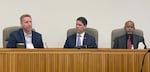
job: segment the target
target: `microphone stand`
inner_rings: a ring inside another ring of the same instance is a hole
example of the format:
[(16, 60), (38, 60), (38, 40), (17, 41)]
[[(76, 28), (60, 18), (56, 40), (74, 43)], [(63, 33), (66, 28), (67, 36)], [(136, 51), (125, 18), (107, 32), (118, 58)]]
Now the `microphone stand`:
[(142, 72), (143, 68), (144, 62), (146, 55), (150, 52), (150, 48), (144, 55), (142, 62), (141, 72)]

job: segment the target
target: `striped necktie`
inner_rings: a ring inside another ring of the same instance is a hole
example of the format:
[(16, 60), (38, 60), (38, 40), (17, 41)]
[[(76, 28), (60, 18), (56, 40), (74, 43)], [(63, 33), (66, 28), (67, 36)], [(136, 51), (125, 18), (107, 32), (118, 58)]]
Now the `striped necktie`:
[(79, 34), (77, 37), (77, 42), (76, 47), (80, 47), (81, 45), (81, 38), (80, 40), (81, 36)]

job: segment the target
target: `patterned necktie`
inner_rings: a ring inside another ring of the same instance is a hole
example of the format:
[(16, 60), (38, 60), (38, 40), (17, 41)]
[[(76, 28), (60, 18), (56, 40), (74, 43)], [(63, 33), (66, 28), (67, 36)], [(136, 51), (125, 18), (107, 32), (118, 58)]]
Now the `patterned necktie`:
[(127, 48), (130, 49), (131, 49), (132, 46), (131, 41), (131, 36), (129, 36), (127, 42)]
[(80, 37), (82, 36), (78, 35), (77, 38), (77, 42), (76, 47), (80, 47), (81, 45), (81, 41)]

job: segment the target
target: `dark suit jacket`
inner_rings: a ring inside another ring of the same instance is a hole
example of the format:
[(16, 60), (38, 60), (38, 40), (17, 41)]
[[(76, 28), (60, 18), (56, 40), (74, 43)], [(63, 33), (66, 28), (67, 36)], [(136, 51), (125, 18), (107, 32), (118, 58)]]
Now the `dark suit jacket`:
[[(12, 32), (9, 37), (7, 45), (7, 48), (17, 48), (17, 43), (24, 43), (26, 48), (26, 44), (24, 34), (23, 29), (19, 29), (19, 30)], [(32, 41), (34, 48), (44, 48), (42, 39), (41, 34), (34, 31), (32, 31)]]
[[(88, 48), (97, 48), (96, 42), (94, 37), (90, 36), (89, 34), (85, 33), (83, 42), (83, 46), (86, 46)], [(77, 36), (76, 38), (76, 33), (68, 37), (65, 43), (64, 48), (76, 48), (76, 40)]]
[[(119, 37), (114, 40), (114, 44), (113, 48), (116, 49), (127, 49), (127, 35), (126, 34), (124, 35)], [(138, 47), (139, 42), (143, 42), (143, 43), (145, 46), (146, 49), (145, 41), (144, 43), (144, 38), (140, 36), (133, 34), (132, 37), (132, 43), (134, 47), (134, 49), (137, 49)]]

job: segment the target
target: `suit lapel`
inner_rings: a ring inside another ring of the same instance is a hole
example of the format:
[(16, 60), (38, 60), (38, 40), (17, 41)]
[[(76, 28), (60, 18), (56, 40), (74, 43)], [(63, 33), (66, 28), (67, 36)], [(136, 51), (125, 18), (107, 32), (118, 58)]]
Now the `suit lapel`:
[(86, 33), (85, 33), (83, 41), (83, 46), (86, 45), (87, 45), (87, 37), (88, 37)]
[(73, 38), (71, 42), (72, 42), (72, 46), (75, 47), (76, 47), (76, 39), (77, 37), (76, 32), (73, 36)]
[(127, 39), (126, 35), (122, 38), (124, 39), (120, 41), (123, 41), (121, 42), (123, 46), (123, 48), (127, 48)]
[(24, 43), (26, 48), (25, 36), (24, 35), (23, 29), (21, 29), (19, 30), (20, 40), (19, 41)]
[(34, 47), (35, 47), (36, 41), (36, 37), (33, 31), (32, 32), (32, 42)]
[(138, 40), (137, 42), (136, 37), (133, 33), (133, 42), (132, 40), (134, 47), (134, 49), (137, 49), (137, 44)]

